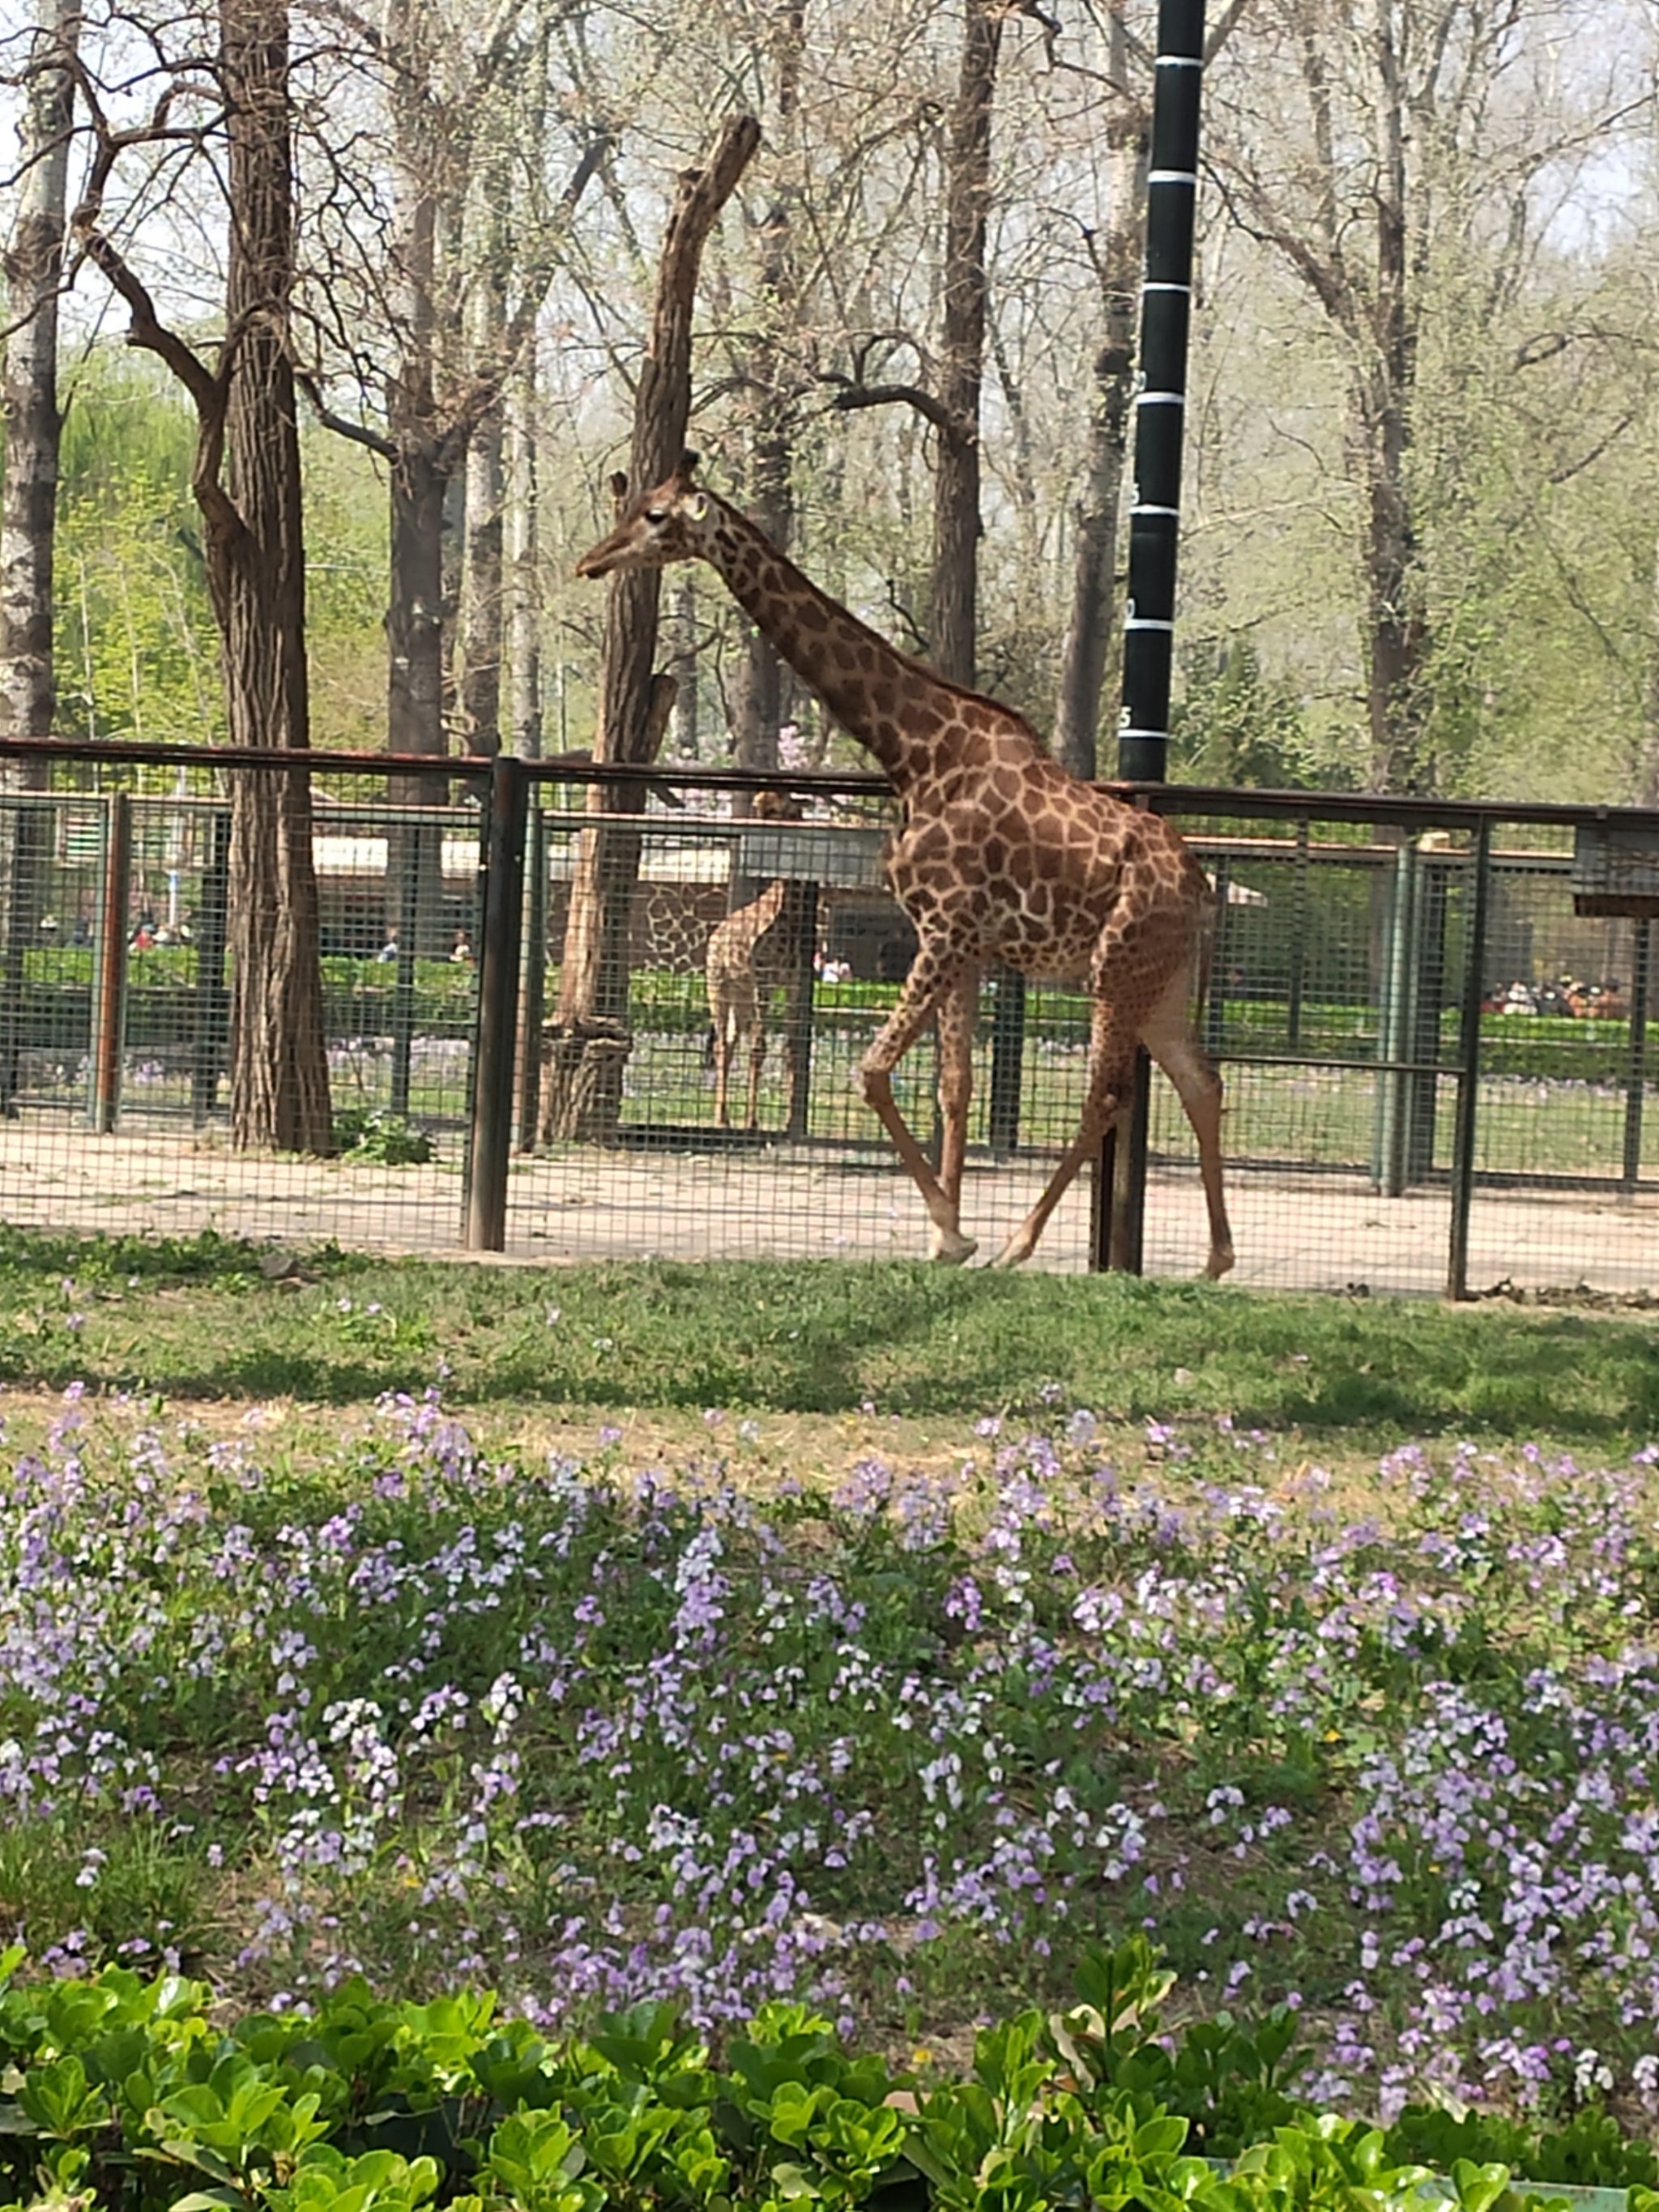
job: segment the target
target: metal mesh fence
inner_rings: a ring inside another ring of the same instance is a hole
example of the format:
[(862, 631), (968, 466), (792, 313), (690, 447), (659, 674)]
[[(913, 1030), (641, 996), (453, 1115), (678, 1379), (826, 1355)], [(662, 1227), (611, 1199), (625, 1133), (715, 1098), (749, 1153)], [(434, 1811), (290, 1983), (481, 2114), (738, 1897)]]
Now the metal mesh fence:
[[(0, 1216), (42, 1225), (288, 1236), (441, 1251), (470, 1241), (539, 1257), (921, 1255), (927, 1221), (854, 1080), (915, 953), (915, 933), (882, 885), (886, 795), (866, 780), (784, 781), (757, 796), (655, 773), (644, 813), (603, 813), (586, 779), (520, 767), (313, 762), (302, 846), (313, 891), (331, 1152), (248, 1143), (238, 1124), (237, 1056), (268, 1053), (282, 1075), (283, 1036), (250, 1045), (236, 1022), (240, 962), (252, 971), (261, 933), (239, 903), (261, 897), (267, 939), (308, 898), (291, 854), (261, 868), (235, 856), (235, 779), (266, 771), (221, 759), (174, 772), (167, 790), (11, 792), (0, 799)], [(1518, 823), (1492, 809), (1164, 791), (1216, 886), (1216, 924), (1200, 1034), (1227, 1081), (1225, 1140), (1239, 1280), (1266, 1285), (1382, 1291), (1519, 1285), (1645, 1290), (1659, 1198), (1659, 1115), (1653, 1109), (1651, 920), (1585, 895), (1571, 845), (1604, 818), (1543, 808)], [(988, 976), (976, 1026), (963, 1225), (991, 1250), (1024, 1216), (1078, 1125), (1090, 1011), (1080, 992)], [(1208, 1244), (1193, 1139), (1171, 1091), (1152, 1079), (1141, 1206), (1121, 1189), (1116, 1219), (1149, 1273), (1196, 1273)], [(1102, 1261), (1113, 1209), (1083, 1176), (1048, 1225), (1036, 1264), (1078, 1270)], [(895, 1096), (924, 1145), (937, 1141), (934, 1043), (925, 1036), (898, 1069)], [(1654, 823), (1611, 817), (1639, 842)]]

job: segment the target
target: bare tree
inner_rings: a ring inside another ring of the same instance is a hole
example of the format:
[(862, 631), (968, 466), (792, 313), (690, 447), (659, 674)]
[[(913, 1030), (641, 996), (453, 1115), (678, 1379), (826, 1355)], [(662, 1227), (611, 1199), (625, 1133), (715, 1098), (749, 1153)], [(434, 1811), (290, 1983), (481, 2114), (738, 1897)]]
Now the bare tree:
[[(623, 1070), (631, 1042), (628, 1024), (629, 933), (641, 846), (638, 830), (608, 826), (591, 832), (573, 889), (556, 1012), (549, 1026), (540, 1134), (543, 1140), (614, 1141), (620, 1115)], [(692, 325), (702, 248), (759, 143), (759, 126), (751, 116), (727, 121), (706, 165), (682, 172), (664, 239), (648, 348), (636, 390), (629, 472), (612, 479), (616, 500), (661, 482), (681, 459), (690, 419)], [(595, 761), (645, 765), (653, 760), (666, 732), (677, 687), (672, 678), (655, 669), (661, 575), (641, 571), (613, 584), (606, 605)], [(643, 811), (644, 786), (629, 782), (598, 785), (587, 794), (589, 812), (627, 815)]]
[[(230, 742), (279, 753), (304, 753), (309, 744), (301, 468), (289, 322), (295, 262), (294, 162), (289, 16), (285, 0), (219, 0), (216, 76), (228, 149), (228, 234), (224, 338), (212, 363), (161, 319), (150, 292), (102, 222), (106, 194), (122, 155), (173, 137), (199, 143), (207, 133), (169, 120), (193, 88), (182, 80), (165, 88), (150, 123), (125, 132), (112, 128), (85, 72), (80, 81), (91, 118), (95, 149), (86, 190), (71, 224), (75, 239), (127, 307), (128, 343), (156, 353), (191, 396), (198, 427), (192, 489), (203, 519), (203, 551), (221, 644)], [(332, 1145), (323, 1021), (309, 776), (297, 769), (239, 775), (233, 784), (230, 946), (236, 972), (232, 1006), (231, 1115), (233, 1140), (240, 1146), (322, 1152)]]
[[(1454, 276), (1461, 291), (1459, 343), (1465, 356), (1514, 296), (1538, 248), (1549, 187), (1645, 106), (1645, 88), (1626, 82), (1618, 40), (1602, 40), (1601, 12), (1570, 0), (1372, 0), (1364, 8), (1329, 9), (1308, 0), (1266, 0), (1252, 15), (1251, 106), (1214, 128), (1215, 164), (1236, 222), (1278, 256), (1318, 307), (1347, 368), (1346, 448), (1355, 507), (1371, 781), (1386, 789), (1432, 791), (1443, 775), (1434, 743), (1434, 617), (1425, 549), (1435, 498), (1435, 471), (1421, 435), (1423, 341), (1437, 291)], [(1576, 21), (1604, 63), (1569, 88), (1555, 70), (1563, 35)], [(1271, 135), (1259, 127), (1262, 111), (1274, 115)]]
[[(3, 483), (0, 484), (0, 736), (44, 738), (52, 734), (56, 701), (53, 651), (53, 572), (61, 420), (58, 402), (58, 302), (63, 272), (69, 156), (73, 110), (73, 66), (80, 29), (79, 0), (46, 0), (27, 68), (22, 141), (22, 183), (16, 222), (3, 260), (15, 319), (5, 337), (0, 405), (4, 441)], [(7, 1006), (15, 1011), (21, 1000), (26, 951), (36, 930), (43, 896), (44, 824), (31, 808), (21, 805), (0, 816), (0, 924), (4, 929), (3, 969)], [(0, 1030), (0, 1109), (11, 1110), (17, 1087), (19, 1038), (14, 1017)], [(40, 792), (49, 786), (49, 763), (27, 758), (0, 766), (0, 788)]]
[[(465, 210), (501, 174), (499, 147), (479, 174), (480, 134), (507, 129), (512, 113), (505, 87), (547, 49), (530, 0), (501, 0), (476, 42), (441, 18), (433, 0), (389, 0), (383, 29), (339, 0), (327, 9), (379, 63), (390, 107), (392, 201), (386, 287), (363, 307), (383, 323), (386, 343), (346, 329), (339, 309), (328, 319), (334, 347), (347, 353), (365, 392), (380, 381), (385, 428), (345, 416), (325, 401), (320, 369), (307, 380), (321, 421), (387, 462), (391, 526), (388, 615), (388, 746), (395, 752), (441, 758), (447, 749), (444, 727), (445, 507), (481, 423), (498, 418), (503, 392), (527, 347), (561, 258), (571, 220), (605, 149), (605, 132), (591, 131), (562, 191), (547, 205), (539, 194), (543, 149), (522, 167), (527, 182), (508, 273), (498, 252), (471, 266), (465, 240)], [(495, 308), (483, 318), (469, 310), (469, 296), (478, 278), (499, 295)]]
[[(972, 686), (977, 662), (979, 543), (981, 532), (981, 408), (985, 363), (988, 298), (987, 232), (992, 185), (992, 134), (1003, 27), (1010, 15), (1030, 16), (1052, 40), (1055, 27), (1030, 0), (968, 0), (955, 91), (945, 125), (942, 160), (945, 213), (939, 349), (930, 381), (921, 383), (876, 376), (872, 372), (878, 357), (890, 353), (893, 333), (865, 342), (855, 349), (854, 374), (836, 375), (836, 406), (842, 411), (902, 403), (925, 420), (933, 433), (933, 526), (927, 645), (930, 660), (951, 680)], [(908, 338), (903, 342), (926, 362), (927, 349)]]

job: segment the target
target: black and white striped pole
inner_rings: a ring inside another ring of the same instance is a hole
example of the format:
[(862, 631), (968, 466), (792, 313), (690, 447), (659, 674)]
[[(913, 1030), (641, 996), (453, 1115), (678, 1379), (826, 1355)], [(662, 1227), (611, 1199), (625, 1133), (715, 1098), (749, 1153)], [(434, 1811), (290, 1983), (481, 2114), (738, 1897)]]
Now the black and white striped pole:
[[(1134, 440), (1134, 498), (1132, 516), (1117, 775), (1126, 781), (1159, 783), (1166, 777), (1204, 37), (1205, 0), (1160, 0), (1158, 31)], [(1092, 1185), (1091, 1264), (1140, 1273), (1150, 1124), (1150, 1066), (1144, 1047), (1137, 1052), (1133, 1100), (1121, 1131), (1108, 1131)]]
[(1148, 187), (1146, 265), (1141, 301), (1139, 392), (1135, 404), (1134, 499), (1131, 518), (1118, 773), (1124, 781), (1163, 781), (1166, 773), (1205, 21), (1205, 0), (1160, 0)]

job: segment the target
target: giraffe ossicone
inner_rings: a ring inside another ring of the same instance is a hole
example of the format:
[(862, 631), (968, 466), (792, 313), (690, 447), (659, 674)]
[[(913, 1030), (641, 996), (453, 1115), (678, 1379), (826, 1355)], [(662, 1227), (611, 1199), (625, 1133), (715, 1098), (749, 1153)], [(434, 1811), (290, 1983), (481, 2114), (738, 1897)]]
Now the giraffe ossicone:
[[(888, 881), (918, 933), (918, 951), (895, 1008), (860, 1063), (860, 1085), (927, 1206), (935, 1258), (961, 1262), (976, 1249), (960, 1224), (975, 1015), (983, 969), (1000, 961), (1036, 979), (1084, 983), (1093, 1006), (1080, 1127), (1038, 1199), (994, 1262), (1013, 1267), (1029, 1258), (1061, 1196), (1130, 1101), (1135, 1050), (1142, 1043), (1173, 1083), (1196, 1138), (1210, 1228), (1206, 1275), (1218, 1278), (1234, 1264), (1219, 1146), (1223, 1086), (1194, 1029), (1189, 1003), (1214, 902), (1208, 880), (1177, 832), (1159, 816), (1124, 804), (1060, 767), (1022, 716), (994, 699), (953, 684), (884, 639), (815, 584), (750, 521), (696, 480), (692, 454), (670, 478), (622, 505), (615, 527), (578, 562), (576, 574), (591, 579), (696, 559), (708, 562), (794, 672), (890, 777), (903, 815), (887, 851)], [(937, 1174), (893, 1100), (891, 1072), (931, 1020), (938, 1024), (942, 1146)]]

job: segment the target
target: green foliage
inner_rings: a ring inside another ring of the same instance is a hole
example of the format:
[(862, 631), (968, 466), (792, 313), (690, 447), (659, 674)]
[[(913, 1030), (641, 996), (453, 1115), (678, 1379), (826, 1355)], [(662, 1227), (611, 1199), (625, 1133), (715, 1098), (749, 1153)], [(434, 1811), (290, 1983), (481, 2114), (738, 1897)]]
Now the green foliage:
[[(1569, 2137), (1417, 2109), (1387, 2132), (1291, 2104), (1223, 2169), (1193, 2154), (1192, 2144), (1218, 2117), (1200, 2102), (1194, 2123), (1130, 2076), (1144, 2068), (1151, 2009), (1085, 2008), (1053, 2027), (1032, 2011), (980, 2032), (969, 2077), (926, 2087), (842, 2045), (827, 2021), (795, 2004), (767, 2007), (717, 2065), (667, 2006), (646, 2006), (605, 2023), (590, 2040), (543, 2041), (522, 2021), (500, 2021), (488, 1996), (389, 2003), (349, 1981), (313, 2014), (263, 2013), (223, 2026), (205, 1984), (109, 1968), (94, 1980), (38, 1984), (10, 1978), (0, 1996), (0, 2205), (95, 2203), (118, 2212), (414, 2212), (437, 2201), (463, 2212), (784, 2212), (878, 2205), (891, 2212), (1385, 2212), (1413, 2204), (1431, 2169), (1412, 2154), (1418, 2141), (1451, 2149), (1440, 2189), (1462, 2212), (1513, 2212), (1507, 2144), (1546, 2164), (1572, 2164)], [(1599, 2176), (1642, 2182), (1653, 2156), (1598, 2116)], [(1089, 1970), (1144, 1991), (1164, 1981), (1139, 1942)], [(1107, 2070), (1077, 2078), (1079, 2034)], [(1180, 2070), (1190, 2035), (1161, 2054)], [(15, 1949), (0, 1961), (9, 1978), (22, 1961)]]
[(404, 1117), (380, 1108), (344, 1107), (336, 1109), (333, 1123), (334, 1144), (347, 1158), (386, 1165), (425, 1164), (434, 1157), (431, 1137)]
[(1265, 675), (1255, 644), (1247, 637), (1199, 641), (1183, 654), (1185, 696), (1171, 714), (1171, 753), (1175, 773), (1181, 781), (1265, 789), (1310, 787), (1313, 783), (1300, 704), (1293, 686)]

